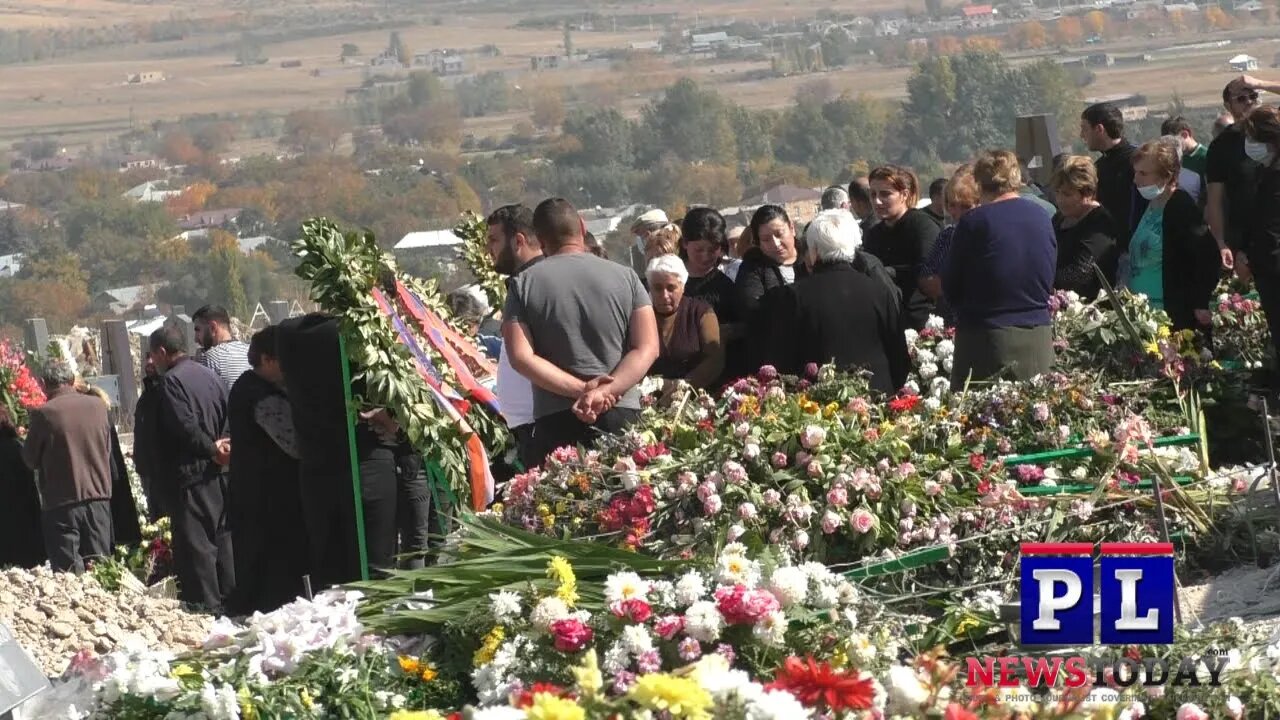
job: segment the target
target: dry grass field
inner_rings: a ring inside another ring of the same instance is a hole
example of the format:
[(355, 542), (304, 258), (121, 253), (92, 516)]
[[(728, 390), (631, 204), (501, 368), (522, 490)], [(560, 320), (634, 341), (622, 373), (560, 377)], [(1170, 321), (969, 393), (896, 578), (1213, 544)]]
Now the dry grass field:
[[(364, 60), (387, 46), (387, 31), (379, 30), (271, 43), (265, 47), (270, 63), (240, 68), (232, 64), (234, 37), (116, 47), (43, 62), (0, 66), (0, 145), (32, 134), (53, 133), (69, 145), (99, 143), (130, 128), (197, 113), (284, 114), (294, 109), (340, 107), (365, 78), (363, 64), (344, 65), (338, 58), (342, 43), (356, 43)], [(413, 52), (440, 48), (471, 49), (495, 44), (503, 53), (496, 57), (467, 56), (468, 71), (503, 70), (527, 93), (611, 83), (623, 112), (634, 113), (646, 102), (645, 92), (689, 74), (746, 106), (778, 108), (789, 105), (797, 87), (819, 76), (828, 79), (837, 90), (888, 98), (904, 96), (910, 68), (869, 65), (810, 75), (743, 82), (746, 73), (768, 66), (762, 63), (686, 63), (676, 56), (662, 58), (639, 78), (599, 66), (534, 73), (529, 70), (529, 56), (563, 53), (561, 31), (515, 28), (519, 16), (477, 12), (475, 4), (442, 5), (438, 23), (404, 26), (399, 32)], [(1230, 78), (1224, 60), (1244, 51), (1268, 64), (1280, 46), (1276, 40), (1257, 40), (1153, 63), (1096, 69), (1097, 79), (1085, 95), (1143, 92), (1157, 105), (1176, 94), (1194, 105), (1216, 105), (1222, 85)], [(94, 25), (168, 17), (172, 12), (188, 17), (246, 11), (250, 0), (200, 4), (187, 0), (147, 5), (113, 0), (0, 0), (0, 28)], [(781, 25), (810, 18), (822, 10), (854, 11), (829, 0), (791, 0), (780, 5), (756, 0), (720, 0), (697, 5), (698, 24), (734, 19), (757, 20), (772, 18)], [(574, 32), (574, 46), (586, 50), (627, 47), (629, 43), (659, 38), (661, 27), (623, 32)], [(688, 3), (660, 0), (649, 5), (597, 6), (599, 12), (678, 14), (692, 22), (696, 16)], [(468, 120), (467, 132), (480, 136), (503, 136), (527, 113), (514, 112)], [(276, 0), (271, 8), (353, 8), (360, 0), (307, 3), (302, 0)], [(155, 84), (129, 85), (124, 82), (130, 73), (161, 71), (167, 79)], [(903, 7), (901, 0), (859, 0), (857, 12)], [(301, 68), (281, 68), (281, 60), (301, 60)], [(217, 51), (202, 50), (221, 40)]]

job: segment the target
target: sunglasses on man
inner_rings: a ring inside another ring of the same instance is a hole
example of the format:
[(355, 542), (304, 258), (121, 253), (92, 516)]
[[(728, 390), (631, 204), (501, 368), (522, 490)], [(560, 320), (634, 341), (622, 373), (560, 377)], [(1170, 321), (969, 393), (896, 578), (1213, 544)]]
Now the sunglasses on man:
[(1246, 103), (1244, 102), (1256, 103), (1259, 98), (1259, 94), (1256, 92), (1250, 92), (1235, 96), (1234, 101), (1238, 103)]

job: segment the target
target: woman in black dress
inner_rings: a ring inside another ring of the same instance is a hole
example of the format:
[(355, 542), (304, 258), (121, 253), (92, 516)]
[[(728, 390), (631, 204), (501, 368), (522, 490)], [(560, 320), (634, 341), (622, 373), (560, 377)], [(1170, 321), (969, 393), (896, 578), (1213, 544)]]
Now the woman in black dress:
[(1119, 253), (1114, 219), (1097, 200), (1098, 177), (1092, 159), (1082, 156), (1071, 156), (1064, 159), (1049, 180), (1059, 212), (1052, 221), (1057, 241), (1057, 256), (1054, 289), (1077, 292), (1085, 302), (1094, 300), (1102, 289), (1098, 270), (1114, 288)]
[(864, 250), (878, 258), (888, 271), (900, 291), (905, 323), (916, 330), (923, 328), (934, 308), (934, 303), (918, 285), (922, 269), (931, 253), (940, 228), (928, 214), (915, 208), (919, 200), (919, 183), (913, 172), (897, 166), (883, 166), (872, 170), (869, 179), (873, 207), (880, 221), (867, 231), (863, 241)]

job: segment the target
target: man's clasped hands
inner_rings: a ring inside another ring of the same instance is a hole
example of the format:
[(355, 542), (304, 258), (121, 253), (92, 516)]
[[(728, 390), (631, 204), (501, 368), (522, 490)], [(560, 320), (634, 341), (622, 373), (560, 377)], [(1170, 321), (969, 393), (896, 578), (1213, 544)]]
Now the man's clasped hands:
[(614, 407), (622, 395), (613, 388), (614, 377), (607, 375), (602, 375), (587, 381), (581, 394), (575, 402), (572, 408), (574, 413), (578, 419), (587, 424), (593, 424), (604, 414)]

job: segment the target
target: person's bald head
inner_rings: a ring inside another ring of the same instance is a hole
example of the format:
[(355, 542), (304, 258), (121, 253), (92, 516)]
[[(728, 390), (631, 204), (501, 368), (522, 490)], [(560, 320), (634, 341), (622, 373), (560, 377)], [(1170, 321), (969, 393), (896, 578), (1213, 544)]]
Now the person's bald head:
[(580, 244), (585, 248), (583, 223), (575, 207), (568, 201), (562, 198), (552, 198), (543, 201), (535, 209), (533, 215), (533, 225), (535, 233), (547, 254), (554, 254), (567, 247)]

